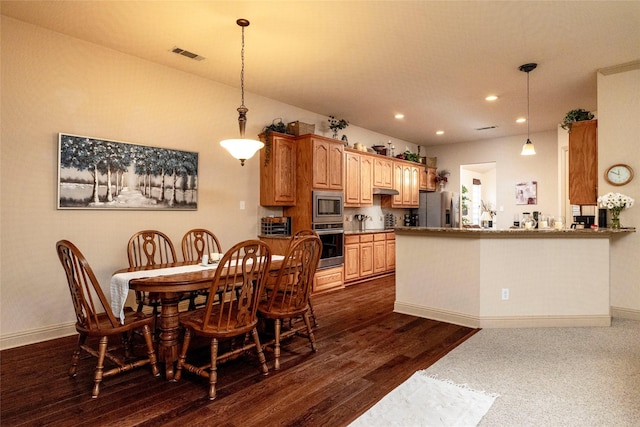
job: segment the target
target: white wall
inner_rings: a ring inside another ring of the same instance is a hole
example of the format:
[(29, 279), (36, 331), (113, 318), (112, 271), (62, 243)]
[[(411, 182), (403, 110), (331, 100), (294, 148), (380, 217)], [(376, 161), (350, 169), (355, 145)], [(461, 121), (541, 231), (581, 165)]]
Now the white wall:
[[(506, 229), (512, 225), (515, 213), (538, 211), (551, 215), (559, 215), (557, 168), (558, 155), (556, 130), (531, 134), (531, 139), (535, 146), (537, 154), (533, 156), (521, 156), (520, 152), (527, 135), (492, 139), (456, 144), (432, 146), (426, 148), (426, 156), (438, 156), (438, 168), (451, 170), (447, 190), (460, 192), (460, 165), (496, 162), (495, 177), (495, 205), (498, 210), (495, 221), (497, 229)], [(527, 181), (538, 181), (538, 205), (516, 205), (515, 184)], [(500, 211), (501, 206), (504, 210)]]
[[(192, 227), (207, 227), (218, 235), (225, 249), (238, 241), (256, 237), (259, 217), (270, 211), (259, 207), (259, 158), (249, 159), (243, 168), (218, 145), (220, 140), (238, 136), (237, 111), (241, 96), (238, 89), (142, 60), (2, 16), (1, 91), (0, 284), (0, 347), (4, 348), (73, 333), (74, 317), (63, 272), (55, 253), (55, 242), (61, 239), (70, 239), (83, 251), (105, 290), (113, 271), (127, 266), (126, 243), (133, 232), (148, 228), (160, 229), (169, 235), (178, 248), (183, 233)], [(199, 205), (197, 211), (180, 212), (56, 210), (57, 156), (57, 136), (59, 132), (133, 143), (199, 152)], [(246, 104), (249, 109), (247, 135), (256, 135), (275, 118), (280, 117), (286, 122), (296, 120), (316, 124), (316, 133), (322, 134), (328, 117), (247, 93)], [(352, 126), (344, 130), (351, 142), (359, 141), (369, 146), (392, 139), (396, 146), (415, 148), (412, 144)], [(240, 211), (240, 201), (245, 201), (246, 209)]]
[[(608, 75), (598, 74), (598, 148), (599, 196), (608, 192), (619, 192), (635, 198), (635, 206), (622, 212), (621, 219), (622, 226), (640, 227), (640, 61), (637, 61), (634, 69)], [(613, 240), (611, 251), (611, 302), (613, 315), (640, 319), (640, 234), (634, 233), (626, 237)], [(620, 187), (611, 186), (603, 179), (604, 173), (609, 166), (619, 163), (626, 163), (635, 170), (635, 178), (630, 184)]]

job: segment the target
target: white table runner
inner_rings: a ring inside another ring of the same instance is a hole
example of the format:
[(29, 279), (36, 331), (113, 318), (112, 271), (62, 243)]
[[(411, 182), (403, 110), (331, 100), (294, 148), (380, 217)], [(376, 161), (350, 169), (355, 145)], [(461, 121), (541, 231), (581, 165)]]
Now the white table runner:
[[(162, 276), (189, 272), (200, 271), (208, 269), (216, 269), (219, 263), (206, 265), (196, 264), (173, 267), (155, 269), (143, 270), (131, 272), (120, 273), (113, 275), (110, 282), (111, 308), (115, 316), (120, 318), (121, 322), (124, 322), (124, 308), (129, 288), (129, 281), (133, 279)], [(272, 261), (281, 261), (285, 257), (281, 255), (272, 255)], [(231, 260), (230, 266), (235, 265), (235, 260)]]
[(133, 279), (140, 278), (154, 277), (168, 275), (190, 272), (200, 271), (208, 269), (213, 269), (217, 268), (217, 264), (210, 264), (206, 266), (199, 264), (181, 266), (137, 271), (131, 272), (120, 273), (113, 275), (110, 282), (111, 308), (115, 316), (120, 318), (121, 322), (124, 322), (124, 308), (129, 289), (129, 281)]

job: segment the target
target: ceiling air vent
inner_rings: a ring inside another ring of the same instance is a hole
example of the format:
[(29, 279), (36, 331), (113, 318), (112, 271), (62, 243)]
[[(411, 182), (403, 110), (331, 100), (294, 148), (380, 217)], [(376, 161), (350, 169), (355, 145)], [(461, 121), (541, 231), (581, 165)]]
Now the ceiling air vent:
[(182, 49), (178, 47), (174, 47), (171, 51), (174, 53), (187, 57), (194, 60), (201, 61), (207, 58), (204, 57), (189, 51)]
[(477, 131), (481, 131), (485, 130), (494, 129), (498, 127), (494, 125), (493, 126), (489, 126), (478, 128), (476, 128)]

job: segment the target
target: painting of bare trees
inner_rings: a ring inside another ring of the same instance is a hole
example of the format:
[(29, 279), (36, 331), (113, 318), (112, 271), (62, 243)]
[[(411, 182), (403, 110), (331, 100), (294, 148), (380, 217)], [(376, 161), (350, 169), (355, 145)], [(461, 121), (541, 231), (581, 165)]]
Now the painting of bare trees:
[(174, 209), (197, 210), (197, 193), (198, 153), (124, 143), (61, 133), (59, 137), (58, 198), (58, 209)]

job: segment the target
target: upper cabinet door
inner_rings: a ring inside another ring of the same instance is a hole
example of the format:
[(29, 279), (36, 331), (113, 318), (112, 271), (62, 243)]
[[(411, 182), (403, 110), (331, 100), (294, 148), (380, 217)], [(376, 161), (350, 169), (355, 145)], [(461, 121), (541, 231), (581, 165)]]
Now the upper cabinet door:
[(569, 200), (572, 205), (597, 205), (598, 181), (597, 171), (598, 167), (597, 132), (597, 120), (591, 120), (573, 123), (569, 135)]
[(269, 137), (267, 148), (260, 150), (260, 204), (263, 206), (294, 206), (296, 203), (296, 147), (293, 137), (272, 133)]
[(343, 190), (343, 144), (340, 142), (333, 142), (317, 138), (313, 138), (313, 180), (312, 184), (314, 189), (327, 189), (339, 191)]
[(392, 162), (390, 159), (378, 157), (375, 157), (374, 162), (373, 187), (378, 188), (387, 188), (391, 189), (393, 185), (393, 171)]

